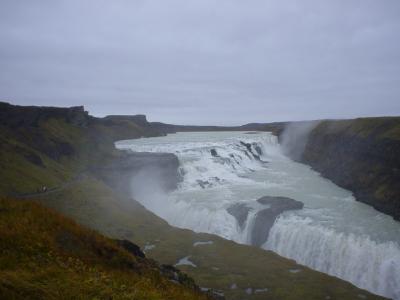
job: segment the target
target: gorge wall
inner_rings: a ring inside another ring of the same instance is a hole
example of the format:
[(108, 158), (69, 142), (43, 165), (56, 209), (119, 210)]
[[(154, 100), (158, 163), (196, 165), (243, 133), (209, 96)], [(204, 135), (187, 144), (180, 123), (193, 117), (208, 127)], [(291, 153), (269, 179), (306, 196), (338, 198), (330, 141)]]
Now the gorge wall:
[[(47, 241), (51, 241), (50, 247), (57, 247), (70, 263), (69, 257), (78, 258), (82, 254), (85, 258), (98, 261), (96, 268), (104, 264), (108, 272), (112, 272), (112, 267), (118, 264), (117, 274), (106, 275), (119, 293), (125, 293), (129, 288), (123, 289), (112, 283), (124, 276), (125, 267), (108, 256), (111, 242), (97, 246), (99, 237), (91, 234), (89, 239), (84, 234), (70, 235), (65, 227), (57, 225), (47, 213), (32, 214), (28, 201), (20, 200), (34, 197), (38, 201), (72, 218), (79, 223), (111, 237), (136, 242), (144, 248), (148, 247), (147, 256), (167, 264), (174, 264), (187, 257), (199, 267), (184, 265), (178, 267), (193, 277), (201, 286), (222, 291), (228, 299), (258, 299), (266, 297), (277, 299), (355, 299), (360, 298), (381, 299), (342, 280), (310, 269), (268, 251), (242, 245), (209, 234), (197, 234), (188, 230), (177, 229), (148, 211), (136, 201), (120, 195), (130, 176), (148, 165), (158, 173), (160, 165), (165, 172), (156, 175), (172, 180), (165, 182), (167, 188), (172, 188), (176, 183), (177, 158), (172, 155), (131, 154), (115, 149), (114, 142), (123, 139), (164, 135), (165, 131), (157, 129), (142, 116), (111, 116), (104, 118), (96, 118), (87, 114), (83, 107), (64, 108), (44, 107), (23, 107), (0, 102), (0, 196), (16, 195), (10, 201), (0, 202), (3, 224), (0, 228), (6, 235), (8, 243), (0, 243), (10, 248), (2, 252), (2, 258), (16, 275), (11, 278), (0, 278), (0, 296), (2, 286), (14, 291), (31, 292), (32, 281), (24, 280), (34, 264), (39, 264), (42, 273), (31, 272), (36, 277), (39, 287), (60, 293), (59, 286), (52, 283), (62, 283), (73, 299), (90, 288), (94, 296), (106, 289), (116, 298), (120, 295), (111, 290), (109, 280), (103, 287), (86, 280), (85, 272), (66, 272), (60, 269), (43, 269), (43, 257), (47, 257)], [(247, 124), (241, 130), (252, 130), (281, 131), (280, 124)], [(157, 276), (147, 277), (148, 273), (138, 274), (153, 293), (159, 292), (148, 283)], [(29, 270), (26, 264), (11, 265), (9, 256), (19, 258), (14, 262), (30, 261)], [(160, 268), (175, 277), (177, 273), (174, 268)], [(57, 234), (56, 239), (41, 239), (46, 233)], [(179, 295), (157, 298), (187, 299)], [(168, 281), (167, 284), (177, 291), (177, 283)], [(77, 278), (74, 285), (70, 284), (71, 273)], [(119, 253), (129, 250), (125, 247), (114, 252)], [(12, 208), (6, 206), (16, 204), (18, 213)], [(146, 177), (142, 185), (148, 188), (148, 181)], [(12, 250), (16, 249), (14, 241), (18, 242), (18, 253)], [(162, 286), (164, 295), (170, 288)], [(48, 193), (43, 191), (42, 186), (47, 186)], [(134, 282), (127, 274), (128, 283)], [(17, 276), (16, 267), (23, 276)], [(110, 249), (122, 246), (113, 244)], [(14, 228), (17, 234), (9, 230)], [(27, 289), (22, 288), (28, 282)], [(12, 295), (5, 298), (16, 298)], [(77, 229), (78, 233), (85, 229)], [(68, 275), (67, 280), (61, 278)]]
[(353, 192), (357, 200), (370, 205), (380, 211), (392, 216), (397, 220), (400, 220), (400, 117), (380, 117), (378, 118), (364, 118), (349, 120), (329, 120), (316, 122), (311, 125), (303, 124), (298, 126), (294, 123), (292, 128), (287, 128), (286, 132), (280, 135), (281, 143), (292, 132), (301, 127), (308, 126), (308, 131), (304, 138), (300, 156), (296, 148), (297, 143), (287, 144), (289, 156), (296, 160), (307, 164), (338, 185)]
[(137, 138), (145, 136), (159, 136), (165, 134), (152, 128), (143, 115), (125, 117), (121, 116), (111, 116), (103, 118), (97, 118), (89, 115), (82, 106), (66, 108), (56, 107), (21, 106), (0, 102), (0, 194), (12, 195), (29, 194), (37, 191), (40, 187), (45, 186), (49, 188), (62, 185), (62, 183), (70, 180), (78, 174), (90, 168), (112, 162), (119, 159), (122, 154), (115, 149), (114, 144), (116, 140)]

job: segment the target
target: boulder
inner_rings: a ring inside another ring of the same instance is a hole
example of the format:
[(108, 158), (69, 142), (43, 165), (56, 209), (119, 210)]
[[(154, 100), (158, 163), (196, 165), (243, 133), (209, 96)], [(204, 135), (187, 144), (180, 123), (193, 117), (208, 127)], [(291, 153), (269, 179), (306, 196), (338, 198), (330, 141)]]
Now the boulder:
[(140, 248), (140, 247), (133, 243), (127, 240), (117, 240), (119, 239), (115, 240), (118, 245), (123, 248), (130, 253), (136, 257), (146, 258), (145, 257), (145, 255)]

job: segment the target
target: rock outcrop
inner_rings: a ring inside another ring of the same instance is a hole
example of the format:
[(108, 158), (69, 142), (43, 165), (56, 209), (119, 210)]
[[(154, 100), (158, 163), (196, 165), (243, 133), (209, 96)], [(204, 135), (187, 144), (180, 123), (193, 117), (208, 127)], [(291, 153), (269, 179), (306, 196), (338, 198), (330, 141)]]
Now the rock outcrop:
[(232, 205), (227, 209), (227, 211), (228, 213), (235, 217), (238, 223), (239, 227), (243, 230), (245, 225), (245, 223), (248, 217), (249, 212), (253, 209), (245, 204), (237, 203), (236, 203)]
[[(261, 246), (267, 241), (270, 230), (278, 216), (282, 213), (289, 210), (297, 210), (303, 208), (303, 203), (299, 201), (287, 197), (265, 196), (257, 200), (258, 203), (266, 206), (266, 208), (261, 208), (256, 214), (251, 233), (251, 244), (255, 246)], [(246, 204), (236, 203), (227, 209), (228, 213), (235, 217), (242, 230), (249, 215), (249, 212), (254, 209)]]
[(145, 254), (144, 253), (140, 248), (139, 246), (135, 244), (128, 240), (122, 240), (116, 239), (115, 241), (117, 244), (118, 245), (123, 248), (130, 253), (136, 257), (145, 258)]
[(303, 203), (290, 198), (284, 197), (277, 197), (265, 196), (257, 200), (258, 203), (269, 206), (268, 207), (259, 211), (256, 215), (252, 231), (252, 245), (260, 246), (266, 242), (268, 238), (269, 232), (275, 221), (278, 216), (282, 213), (289, 210), (298, 210), (303, 208)]
[(18, 106), (3, 102), (0, 102), (0, 125), (4, 125), (12, 128), (32, 126), (33, 127), (37, 127), (41, 121), (45, 121), (51, 118), (62, 118), (67, 122), (77, 126), (86, 126), (91, 118), (85, 110), (83, 106), (79, 106), (67, 108), (51, 107), (29, 106)]
[(309, 165), (323, 176), (331, 180), (338, 185), (353, 192), (356, 200), (369, 204), (378, 210), (392, 216), (397, 220), (400, 220), (400, 117), (384, 117), (380, 118), (365, 118), (350, 120), (322, 121), (308, 134), (304, 150), (302, 154), (298, 160)]

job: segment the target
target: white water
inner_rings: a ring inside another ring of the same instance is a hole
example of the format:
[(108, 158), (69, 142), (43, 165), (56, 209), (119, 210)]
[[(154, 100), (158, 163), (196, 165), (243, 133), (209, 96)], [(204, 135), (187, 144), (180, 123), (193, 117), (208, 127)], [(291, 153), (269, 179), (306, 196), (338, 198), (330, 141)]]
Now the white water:
[[(289, 197), (304, 202), (304, 210), (286, 212), (279, 217), (271, 229), (268, 240), (262, 247), (271, 250), (317, 270), (345, 279), (360, 287), (375, 293), (395, 299), (400, 299), (400, 223), (364, 204), (356, 201), (349, 191), (342, 189), (313, 171), (308, 166), (294, 162), (283, 155), (275, 137), (268, 133), (248, 134), (241, 132), (201, 132), (199, 133), (181, 133), (160, 137), (117, 142), (117, 148), (148, 152), (169, 152), (178, 155), (183, 180), (178, 189), (167, 196), (157, 192), (152, 186), (152, 197), (147, 197), (148, 191), (141, 193), (137, 189), (133, 191), (137, 199), (150, 210), (166, 220), (172, 225), (197, 231), (212, 233), (243, 243), (248, 243), (251, 237), (252, 223), (257, 212), (262, 206), (255, 201), (265, 195)], [(239, 202), (245, 203), (253, 208), (242, 231), (235, 218), (226, 211), (229, 206)], [(251, 153), (241, 142), (252, 144)], [(212, 156), (211, 149), (215, 149), (219, 157)], [(261, 151), (260, 161), (253, 156)]]

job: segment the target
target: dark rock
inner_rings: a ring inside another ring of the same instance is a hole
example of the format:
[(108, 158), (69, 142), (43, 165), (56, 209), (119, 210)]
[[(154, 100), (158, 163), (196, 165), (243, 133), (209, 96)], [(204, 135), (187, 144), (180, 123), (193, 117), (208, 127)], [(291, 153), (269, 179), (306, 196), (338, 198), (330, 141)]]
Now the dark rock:
[(173, 266), (164, 264), (160, 266), (161, 272), (161, 274), (166, 277), (186, 287), (190, 288), (194, 290), (200, 291), (200, 288), (198, 287), (193, 279)]
[(239, 155), (237, 155), (237, 156), (233, 154), (229, 154), (230, 157), (238, 164), (240, 164), (240, 160), (242, 160), (242, 157)]
[(279, 197), (265, 196), (257, 200), (260, 204), (267, 205), (270, 207), (261, 210), (256, 214), (253, 229), (251, 235), (251, 243), (256, 246), (260, 246), (266, 242), (268, 238), (269, 232), (275, 221), (278, 216), (285, 211), (302, 209), (304, 205), (303, 203), (290, 198), (284, 197)]
[(236, 218), (237, 222), (242, 230), (244, 226), (248, 216), (248, 214), (251, 209), (251, 208), (242, 203), (235, 203), (227, 209), (227, 212)]
[(208, 181), (202, 180), (196, 180), (197, 184), (198, 183), (201, 188), (205, 189), (206, 187), (210, 186), (210, 183)]
[(215, 149), (211, 149), (210, 152), (213, 157), (218, 157), (219, 156), (216, 150)]
[(251, 159), (252, 161), (253, 157), (249, 155), (248, 151), (244, 150), (246, 151), (243, 151), (246, 156), (250, 159)]
[(223, 291), (211, 289), (209, 289), (206, 293), (208, 296), (209, 297), (214, 300), (225, 300), (225, 297)]
[[(243, 142), (244, 141), (240, 141), (241, 144), (246, 147), (247, 151), (257, 160), (259, 161), (261, 160), (259, 155), (253, 152), (252, 148), (252, 144)], [(257, 146), (258, 148), (258, 150), (256, 149), (257, 152), (260, 151), (259, 154), (261, 155), (262, 153), (261, 148)], [(250, 156), (246, 153), (248, 152), (245, 152), (247, 156)]]
[(242, 141), (240, 141), (240, 144), (246, 147), (249, 152), (252, 152), (251, 148), (251, 144), (250, 143), (246, 143)]
[(204, 292), (208, 297), (209, 298), (215, 300), (225, 300), (224, 292), (220, 290), (216, 290), (211, 288), (205, 287), (200, 287), (200, 291)]
[(219, 177), (215, 176), (216, 177), (211, 177), (217, 182), (221, 182), (221, 179)]
[(127, 240), (116, 240), (116, 242), (119, 246), (123, 248), (130, 253), (136, 257), (138, 257), (145, 258), (145, 254), (141, 251), (140, 247), (133, 243)]
[(262, 151), (261, 147), (256, 144), (253, 144), (254, 149), (255, 149), (258, 154), (258, 155), (262, 155)]
[(89, 121), (89, 117), (88, 112), (84, 110), (84, 106), (75, 106), (77, 107), (73, 107), (69, 108), (67, 115), (67, 121), (72, 124), (76, 126), (85, 127), (88, 125)]
[(299, 201), (287, 197), (275, 196), (265, 196), (263, 197), (258, 199), (257, 202), (264, 205), (271, 205), (271, 208), (280, 210), (301, 209), (303, 208), (303, 203)]
[(45, 167), (41, 158), (36, 154), (32, 152), (31, 152), (24, 155), (25, 159), (26, 159), (30, 162), (36, 165), (41, 167)]

